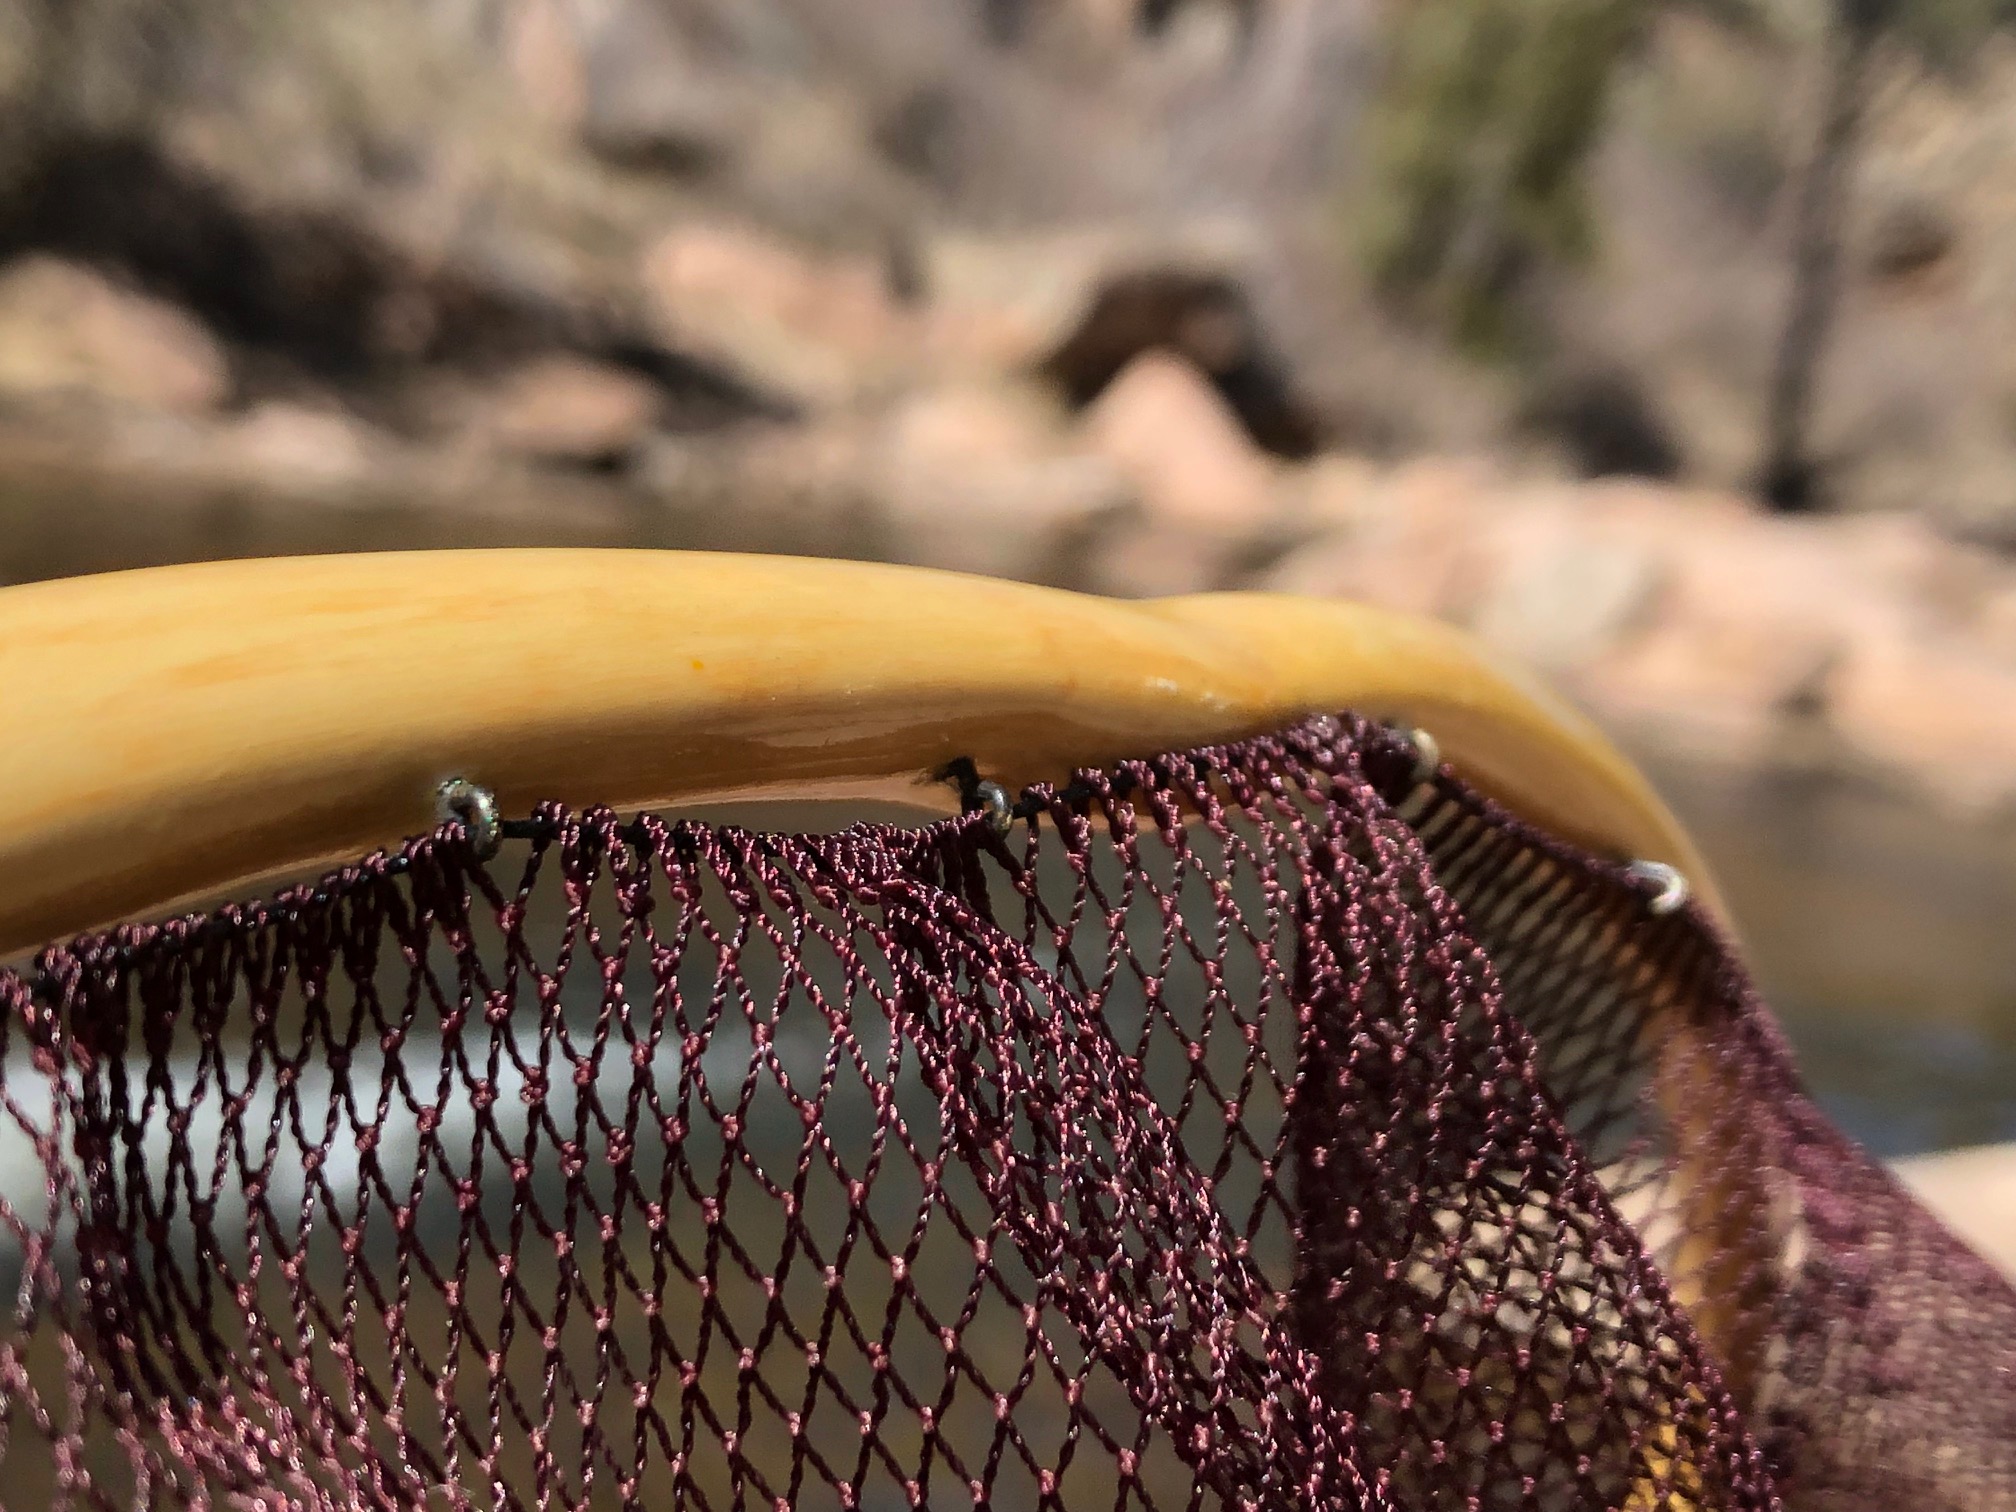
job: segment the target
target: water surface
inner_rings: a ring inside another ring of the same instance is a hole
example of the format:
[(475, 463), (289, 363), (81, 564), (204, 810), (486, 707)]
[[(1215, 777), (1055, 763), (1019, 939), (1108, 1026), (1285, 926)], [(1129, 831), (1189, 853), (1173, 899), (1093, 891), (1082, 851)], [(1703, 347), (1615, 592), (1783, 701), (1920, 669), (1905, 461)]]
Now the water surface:
[(1831, 1115), (1876, 1154), (1893, 1157), (2016, 1138), (2016, 825), (1943, 815), (1858, 782), (1793, 775), (1748, 775), (1679, 766), (1648, 759), (1653, 777), (1707, 853), (1737, 918), (1748, 960), (1801, 1055), (1811, 1089)]

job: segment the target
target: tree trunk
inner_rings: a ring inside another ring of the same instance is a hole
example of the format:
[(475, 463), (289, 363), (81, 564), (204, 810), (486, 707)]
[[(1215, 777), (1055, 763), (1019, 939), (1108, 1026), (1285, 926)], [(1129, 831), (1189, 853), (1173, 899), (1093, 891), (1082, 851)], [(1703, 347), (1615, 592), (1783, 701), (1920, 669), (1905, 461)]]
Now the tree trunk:
[(1861, 140), (1875, 53), (1889, 17), (1890, 0), (1838, 0), (1828, 42), (1829, 58), (1819, 139), (1799, 186), (1793, 219), (1792, 285), (1768, 397), (1763, 461), (1759, 471), (1759, 489), (1770, 506), (1786, 513), (1810, 510), (1822, 505), (1821, 464), (1812, 451), (1811, 433), (1820, 376), (1838, 313), (1842, 281), (1842, 252), (1856, 158)]

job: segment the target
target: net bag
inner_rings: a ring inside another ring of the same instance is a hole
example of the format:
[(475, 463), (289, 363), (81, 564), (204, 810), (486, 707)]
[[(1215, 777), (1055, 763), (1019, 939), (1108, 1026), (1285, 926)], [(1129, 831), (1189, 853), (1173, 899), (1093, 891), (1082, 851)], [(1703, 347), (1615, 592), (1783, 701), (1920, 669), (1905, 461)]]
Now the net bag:
[(1656, 1509), (2016, 1508), (2016, 1294), (1822, 1119), (1715, 925), (1633, 874), (1525, 829), (1378, 725), (1333, 717), (1239, 744), (1119, 765), (1024, 794), (1016, 812), (803, 836), (543, 808), (489, 861), (455, 824), (266, 902), (75, 941), (0, 982), (0, 1503), (8, 1508), (465, 1509)]

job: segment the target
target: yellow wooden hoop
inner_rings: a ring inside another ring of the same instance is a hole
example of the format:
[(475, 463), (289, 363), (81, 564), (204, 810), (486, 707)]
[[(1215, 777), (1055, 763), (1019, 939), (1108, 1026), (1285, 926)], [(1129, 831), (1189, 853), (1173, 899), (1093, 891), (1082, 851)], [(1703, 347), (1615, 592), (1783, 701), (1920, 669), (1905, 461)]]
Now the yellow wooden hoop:
[(1313, 711), (1350, 710), (1427, 727), (1460, 772), (1537, 825), (1604, 854), (1670, 861), (1705, 886), (1702, 861), (1642, 777), (1579, 715), (1452, 629), (1358, 606), (1235, 593), (1129, 604), (927, 570), (776, 558), (619, 551), (537, 550), (392, 554), (204, 564), (0, 590), (0, 956), (281, 869), (359, 853), (431, 827), (436, 784), (459, 773), (493, 788), (508, 815), (544, 798), (627, 807), (784, 789), (811, 794), (902, 780), (922, 805), (945, 806), (950, 795), (914, 786), (920, 776), (963, 754), (1010, 788), (1090, 764), (1247, 735)]

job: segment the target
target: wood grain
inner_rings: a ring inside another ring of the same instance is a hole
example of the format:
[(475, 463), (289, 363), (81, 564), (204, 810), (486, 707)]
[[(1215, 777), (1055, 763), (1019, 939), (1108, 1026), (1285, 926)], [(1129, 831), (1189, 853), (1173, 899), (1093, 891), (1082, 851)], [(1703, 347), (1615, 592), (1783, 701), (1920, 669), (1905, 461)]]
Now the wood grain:
[(892, 778), (925, 807), (949, 804), (923, 775), (961, 754), (1010, 788), (1111, 759), (1245, 736), (1310, 712), (1348, 709), (1429, 727), (1458, 771), (1538, 825), (1601, 853), (1669, 860), (1705, 886), (1701, 860), (1647, 783), (1583, 717), (1452, 629), (1359, 606), (1235, 593), (1130, 604), (926, 570), (782, 558), (633, 551), (520, 550), (315, 557), (162, 568), (0, 589), (0, 956), (277, 870), (360, 853), (431, 827), (435, 785), (456, 773), (493, 787), (507, 815), (545, 799), (630, 807), (762, 792), (888, 791)]

